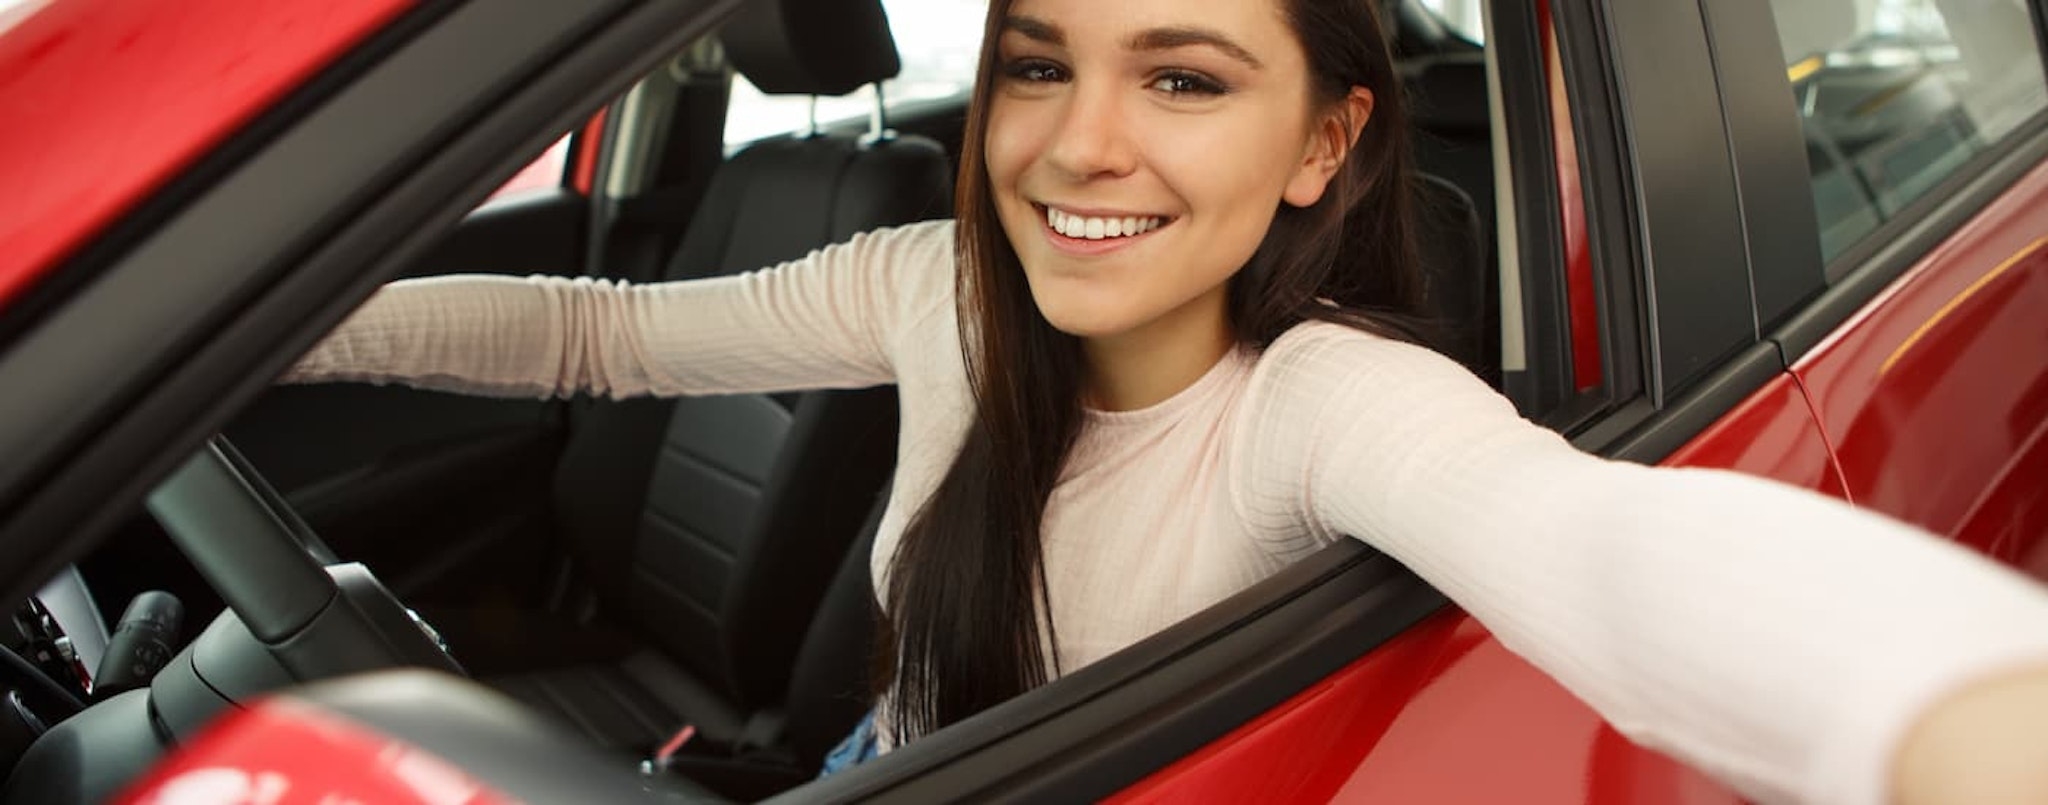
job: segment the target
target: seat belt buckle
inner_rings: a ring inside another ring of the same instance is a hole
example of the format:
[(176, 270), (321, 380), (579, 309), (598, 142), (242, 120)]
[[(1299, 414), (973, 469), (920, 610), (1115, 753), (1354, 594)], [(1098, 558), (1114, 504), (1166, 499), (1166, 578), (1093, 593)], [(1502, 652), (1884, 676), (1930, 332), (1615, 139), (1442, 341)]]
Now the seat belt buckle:
[(648, 776), (667, 772), (675, 756), (697, 733), (694, 724), (685, 724), (655, 751), (651, 758), (641, 761), (640, 772)]

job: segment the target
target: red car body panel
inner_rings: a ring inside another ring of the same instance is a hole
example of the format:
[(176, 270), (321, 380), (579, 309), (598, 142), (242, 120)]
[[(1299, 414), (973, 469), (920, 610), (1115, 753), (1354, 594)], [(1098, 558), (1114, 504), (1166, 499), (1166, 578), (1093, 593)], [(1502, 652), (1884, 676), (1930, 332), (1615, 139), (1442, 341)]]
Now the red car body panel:
[(2048, 531), (2048, 370), (2048, 237), (2048, 167), (2037, 168), (1932, 251), (1795, 366), (1839, 455), (1849, 494), (1859, 505), (1923, 526), (2047, 579), (2044, 538)]
[(33, 12), (0, 34), (0, 156), (9, 188), (0, 206), (0, 305), (5, 303), (181, 170), (411, 4), (402, 0), (324, 0), (315, 4), (269, 0), (60, 0)]
[(196, 803), (262, 803), (266, 805), (335, 805), (339, 803), (380, 803), (384, 805), (514, 805), (515, 801), (481, 784), (436, 756), (325, 711), (278, 696), (223, 716), (116, 800), (124, 805), (192, 805)]
[(599, 110), (584, 126), (577, 138), (580, 143), (575, 150), (575, 163), (569, 185), (581, 195), (591, 196), (595, 185), (596, 171), (600, 149), (597, 144), (601, 143), (609, 109), (604, 108)]

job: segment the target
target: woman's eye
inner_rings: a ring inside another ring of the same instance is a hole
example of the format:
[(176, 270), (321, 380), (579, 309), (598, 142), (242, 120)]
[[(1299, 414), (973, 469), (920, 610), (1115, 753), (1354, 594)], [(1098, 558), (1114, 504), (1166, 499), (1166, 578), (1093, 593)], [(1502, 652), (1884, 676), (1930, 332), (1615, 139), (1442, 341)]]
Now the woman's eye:
[(1021, 59), (1007, 63), (1002, 71), (1005, 77), (1014, 80), (1033, 83), (1052, 83), (1066, 80), (1066, 74), (1063, 68), (1054, 63), (1038, 59)]
[(1198, 73), (1182, 71), (1170, 71), (1158, 75), (1151, 84), (1151, 88), (1169, 95), (1182, 96), (1216, 96), (1226, 94), (1229, 89), (1217, 81)]

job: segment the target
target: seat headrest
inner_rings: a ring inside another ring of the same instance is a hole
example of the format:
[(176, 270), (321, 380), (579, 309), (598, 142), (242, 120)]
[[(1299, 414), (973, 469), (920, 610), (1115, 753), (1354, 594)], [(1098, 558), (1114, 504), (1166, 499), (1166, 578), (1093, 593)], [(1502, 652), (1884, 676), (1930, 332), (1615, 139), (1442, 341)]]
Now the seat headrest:
[(721, 31), (721, 41), (734, 67), (765, 94), (843, 95), (859, 87), (896, 76), (902, 65), (880, 0), (753, 0), (742, 5)]

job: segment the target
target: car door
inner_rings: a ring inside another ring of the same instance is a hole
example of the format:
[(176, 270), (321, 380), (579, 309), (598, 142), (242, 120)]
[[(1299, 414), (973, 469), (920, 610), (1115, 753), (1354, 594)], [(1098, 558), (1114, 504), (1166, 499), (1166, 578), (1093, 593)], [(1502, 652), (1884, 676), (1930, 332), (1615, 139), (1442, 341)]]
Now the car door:
[(2040, 578), (2048, 578), (2048, 437), (2048, 168), (2048, 79), (2044, 79), (2039, 5), (2016, 0), (1970, 3), (1918, 0), (1876, 10), (1855, 4), (1772, 1), (1786, 74), (1753, 90), (1761, 97), (1794, 93), (1809, 170), (1790, 174), (1806, 180), (1821, 226), (1820, 248), (1808, 264), (1824, 266), (1825, 290), (1809, 304), (1787, 311), (1774, 335), (1811, 400), (1841, 464), (1847, 495), (1858, 504), (1940, 533)]

